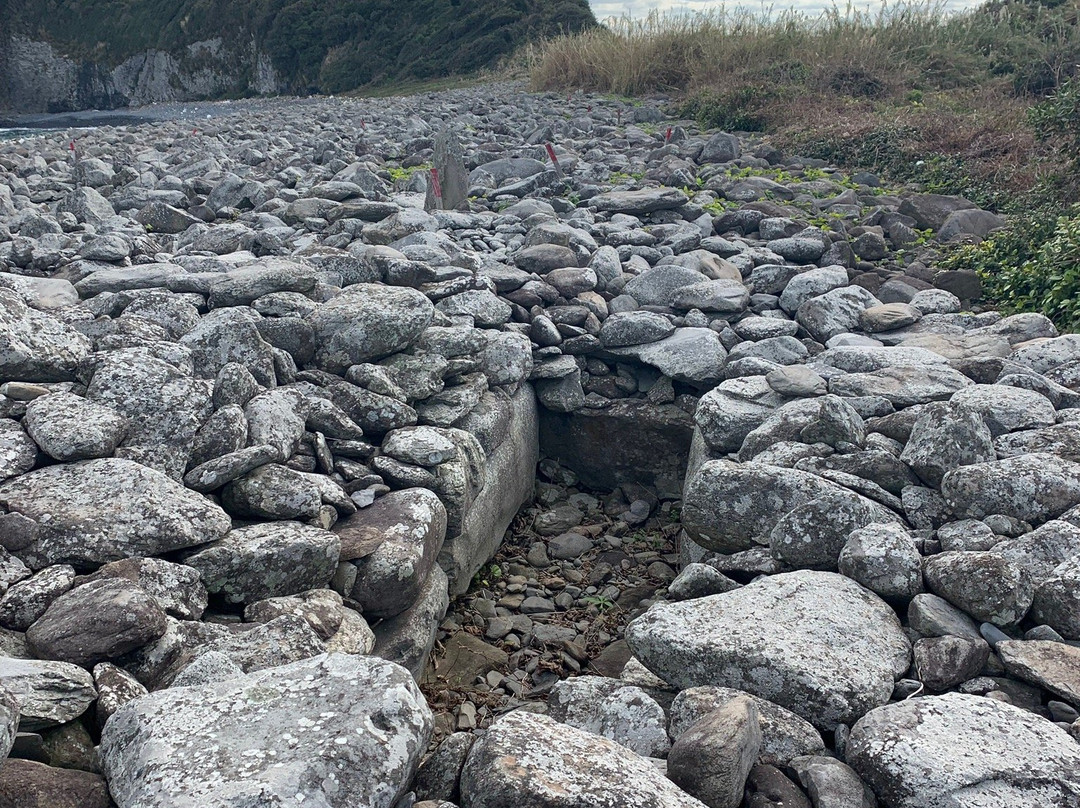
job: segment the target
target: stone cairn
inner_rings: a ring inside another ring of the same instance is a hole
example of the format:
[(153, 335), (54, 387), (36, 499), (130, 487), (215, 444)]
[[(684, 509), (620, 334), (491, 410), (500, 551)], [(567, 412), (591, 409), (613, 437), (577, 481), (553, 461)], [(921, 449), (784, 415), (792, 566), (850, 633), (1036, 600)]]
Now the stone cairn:
[[(981, 238), (1003, 221), (963, 199), (883, 187), (879, 179), (778, 152), (763, 141), (665, 120), (660, 107), (581, 95), (564, 99), (502, 84), (380, 101), (317, 99), (226, 104), (192, 122), (181, 107), (158, 110), (159, 122), (81, 132), (74, 165), (65, 132), (0, 144), (0, 805), (123, 808), (293, 806), (469, 808), (831, 806), (1077, 808), (1080, 792), (1080, 341), (1040, 315), (978, 311), (978, 276), (934, 267), (944, 242)], [(457, 686), (496, 700), (432, 712), (449, 672), (467, 669)], [(598, 614), (621, 609), (593, 659), (589, 620), (559, 624), (559, 614)], [(662, 521), (679, 545), (648, 553), (631, 529)]]

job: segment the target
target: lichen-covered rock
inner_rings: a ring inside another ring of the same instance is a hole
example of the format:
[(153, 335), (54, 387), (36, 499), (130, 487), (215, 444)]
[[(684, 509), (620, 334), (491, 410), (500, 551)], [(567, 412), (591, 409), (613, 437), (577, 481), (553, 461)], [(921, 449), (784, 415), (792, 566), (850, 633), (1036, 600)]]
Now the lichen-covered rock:
[(927, 584), (930, 590), (977, 619), (1003, 626), (1016, 624), (1025, 616), (1031, 605), (1034, 593), (1031, 579), (1019, 565), (989, 551), (956, 551), (942, 553), (927, 559), (924, 570)]
[(717, 685), (743, 690), (786, 707), (822, 729), (849, 722), (888, 700), (895, 680), (908, 668), (911, 647), (891, 609), (874, 595), (843, 576), (826, 572), (801, 571), (759, 578), (751, 584), (729, 593), (673, 604), (657, 604), (627, 627), (627, 639), (636, 657), (653, 672), (679, 689), (704, 685)]
[(1036, 525), (1054, 518), (1080, 502), (1080, 465), (1048, 453), (1034, 453), (1026, 455), (961, 467), (946, 474), (941, 483), (941, 490), (946, 502), (960, 515), (978, 519), (991, 514), (1004, 514)]
[(110, 457), (39, 469), (0, 485), (0, 500), (11, 510), (35, 522), (31, 541), (15, 553), (34, 570), (56, 563), (95, 565), (134, 556), (155, 555), (218, 540), (230, 529), (231, 521), (221, 508), (159, 472), (129, 460)]
[(12, 693), (19, 705), (20, 730), (30, 732), (66, 723), (79, 717), (97, 697), (93, 679), (85, 669), (66, 662), (0, 657), (0, 686)]
[(256, 524), (232, 530), (224, 538), (186, 556), (183, 563), (199, 571), (209, 593), (218, 594), (230, 603), (247, 603), (271, 597), (290, 595), (320, 586), (325, 586), (333, 575), (340, 554), (340, 542), (334, 534), (313, 526), (286, 521)]
[(27, 640), (39, 657), (70, 662), (87, 667), (133, 650), (160, 637), (166, 629), (166, 614), (157, 602), (136, 585), (124, 579), (102, 578), (82, 585), (56, 599), (44, 614), (27, 631)]
[(5, 479), (23, 474), (33, 468), (38, 458), (38, 446), (17, 422), (6, 418), (0, 420), (0, 480)]
[(488, 731), (473, 744), (461, 776), (462, 808), (572, 808), (583, 805), (626, 808), (702, 808), (703, 804), (675, 786), (648, 761), (615, 742), (557, 722), (545, 716), (522, 712), (513, 712), (496, 721)]
[(425, 295), (411, 289), (370, 284), (354, 284), (321, 306), (307, 319), (314, 329), (317, 342), (316, 360), (321, 368), (333, 372), (342, 372), (352, 365), (382, 358), (411, 345), (431, 322), (434, 310), (431, 302)]
[(34, 400), (27, 405), (24, 427), (41, 449), (56, 460), (71, 461), (110, 456), (126, 435), (127, 419), (111, 409), (70, 393), (54, 393)]
[(568, 725), (612, 740), (643, 756), (658, 758), (665, 757), (671, 745), (666, 728), (666, 716), (660, 705), (640, 688), (628, 685), (620, 680), (594, 676), (585, 676), (562, 681), (554, 687), (549, 698), (548, 716)]
[[(287, 805), (302, 802), (323, 806), (391, 808), (407, 789), (432, 732), (432, 715), (414, 682), (405, 670), (374, 657), (327, 655), (198, 688), (180, 688), (158, 692), (121, 707), (106, 724), (101, 743), (101, 763), (118, 808), (232, 807), (242, 805)], [(204, 743), (207, 727), (212, 727), (214, 743)]]
[(784, 707), (740, 690), (714, 686), (703, 686), (684, 689), (675, 697), (670, 709), (670, 735), (676, 739), (693, 724), (704, 716), (737, 698), (742, 697), (750, 699), (756, 706), (761, 733), (760, 758), (781, 765), (787, 764), (791, 759), (803, 755), (812, 755), (824, 752), (825, 747), (821, 736), (812, 724)]
[(875, 709), (853, 727), (847, 747), (847, 761), (872, 787), (886, 808), (937, 808), (946, 804), (960, 808), (1011, 808), (1022, 805), (1066, 808), (1080, 801), (1080, 746), (1064, 731), (1040, 716), (999, 701), (978, 696), (951, 693), (939, 696), (911, 699)]
[(88, 339), (55, 317), (28, 307), (20, 295), (11, 289), (0, 288), (0, 376), (7, 381), (13, 380), (33, 382), (73, 380), (77, 363), (91, 352), (91, 344)]

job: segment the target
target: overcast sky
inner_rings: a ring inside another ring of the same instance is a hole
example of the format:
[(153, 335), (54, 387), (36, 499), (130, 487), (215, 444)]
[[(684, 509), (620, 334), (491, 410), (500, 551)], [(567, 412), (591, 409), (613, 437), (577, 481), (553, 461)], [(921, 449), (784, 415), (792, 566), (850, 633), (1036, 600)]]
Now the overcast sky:
[[(622, 16), (628, 13), (635, 18), (647, 15), (651, 10), (670, 11), (699, 11), (718, 8), (725, 5), (725, 3), (714, 0), (589, 0), (596, 17), (601, 20), (613, 16)], [(730, 8), (741, 5), (753, 11), (767, 10), (770, 6), (775, 14), (789, 8), (795, 8), (813, 15), (833, 6), (829, 0), (780, 0), (770, 3), (756, 2), (752, 0), (734, 1), (726, 4)], [(980, 4), (978, 0), (948, 0), (948, 9), (958, 10)], [(860, 10), (868, 9), (876, 11), (882, 4), (876, 0), (854, 0), (853, 5)], [(842, 9), (846, 6), (846, 0), (841, 0), (835, 4)]]

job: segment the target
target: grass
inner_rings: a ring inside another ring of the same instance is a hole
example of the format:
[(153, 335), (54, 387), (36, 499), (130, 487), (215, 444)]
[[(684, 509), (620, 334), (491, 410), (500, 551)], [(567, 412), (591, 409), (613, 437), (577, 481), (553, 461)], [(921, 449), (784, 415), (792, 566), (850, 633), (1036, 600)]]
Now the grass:
[(785, 152), (826, 159), (839, 165), (876, 171), (896, 182), (917, 182), (932, 191), (964, 194), (986, 208), (1007, 211), (1024, 205), (1029, 194), (1055, 192), (1064, 206), (1077, 196), (1053, 140), (1039, 140), (1027, 111), (1076, 72), (1080, 57), (1078, 0), (1048, 4), (997, 0), (967, 13), (945, 14), (943, 6), (932, 2), (909, 2), (886, 6), (876, 13), (836, 7), (817, 16), (793, 12), (755, 14), (741, 10), (676, 16), (653, 14), (643, 20), (609, 20), (606, 26), (549, 40), (529, 50), (530, 79), (533, 90), (581, 89), (629, 96), (661, 92), (675, 96), (674, 114), (697, 119), (703, 126), (764, 133)]

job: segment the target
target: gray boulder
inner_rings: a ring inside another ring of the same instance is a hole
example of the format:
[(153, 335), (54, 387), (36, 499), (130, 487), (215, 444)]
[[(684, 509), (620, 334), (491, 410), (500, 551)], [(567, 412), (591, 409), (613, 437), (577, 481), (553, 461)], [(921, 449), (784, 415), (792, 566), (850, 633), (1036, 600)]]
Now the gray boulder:
[(825, 748), (820, 734), (809, 722), (787, 709), (769, 701), (736, 689), (712, 686), (704, 686), (684, 689), (675, 697), (670, 709), (670, 734), (677, 739), (694, 723), (737, 698), (750, 699), (756, 707), (761, 734), (760, 756), (763, 760), (785, 766), (794, 757), (823, 753)]
[(1080, 747), (1063, 729), (1032, 713), (1003, 702), (978, 696), (953, 693), (913, 699), (875, 709), (854, 725), (847, 747), (847, 761), (870, 784), (886, 808), (937, 808), (946, 804), (960, 808), (1013, 808), (1024, 805), (1065, 808), (1080, 801)]
[(712, 808), (738, 808), (742, 803), (744, 787), (751, 768), (756, 763), (762, 739), (756, 704), (750, 697), (740, 696), (735, 698), (695, 721), (676, 738), (668, 757), (668, 776), (674, 783)]
[(28, 307), (18, 292), (0, 287), (0, 375), (7, 381), (23, 381), (32, 382), (73, 380), (76, 365), (91, 352), (91, 342), (58, 318)]
[(622, 808), (703, 808), (703, 804), (678, 788), (647, 760), (614, 742), (557, 722), (545, 716), (519, 711), (501, 717), (475, 743), (469, 753), (461, 777), (462, 808), (573, 808), (584, 805), (615, 806)]
[(59, 392), (37, 398), (27, 404), (24, 422), (25, 429), (43, 451), (55, 459), (65, 462), (111, 456), (126, 434), (128, 426), (126, 418), (109, 408), (70, 393)]
[(67, 723), (81, 716), (98, 696), (92, 676), (84, 669), (71, 663), (30, 659), (19, 659), (0, 656), (0, 687), (13, 694), (19, 705), (19, 725), (21, 731), (31, 732)]
[(43, 615), (27, 631), (27, 640), (40, 658), (64, 661), (88, 667), (138, 648), (160, 637), (166, 629), (166, 614), (157, 602), (136, 585), (124, 579), (104, 578), (82, 585), (58, 597)]
[[(656, 605), (628, 626), (627, 639), (636, 657), (653, 672), (679, 689), (710, 684), (740, 689), (780, 704), (823, 729), (851, 721), (890, 698), (895, 680), (908, 668), (911, 647), (892, 611), (874, 595), (843, 576), (825, 572), (801, 571), (762, 578), (733, 592), (680, 603)], [(757, 619), (760, 614), (769, 614), (768, 624)]]
[(336, 569), (340, 551), (340, 542), (334, 534), (313, 526), (287, 521), (251, 525), (233, 530), (223, 538), (186, 556), (183, 563), (199, 571), (209, 593), (218, 594), (230, 603), (247, 603), (271, 597), (289, 595), (326, 585)]
[(316, 361), (323, 370), (340, 373), (352, 365), (379, 359), (401, 350), (414, 342), (431, 322), (434, 309), (430, 299), (413, 289), (369, 284), (354, 284), (321, 306), (307, 318), (315, 331), (317, 346)]
[(1080, 465), (1048, 453), (1036, 453), (961, 467), (946, 474), (941, 483), (941, 492), (949, 506), (961, 516), (980, 518), (992, 514), (1004, 514), (1036, 525), (1054, 518), (1080, 503)]
[(548, 716), (576, 728), (614, 741), (644, 757), (665, 758), (671, 745), (666, 728), (667, 718), (661, 706), (640, 688), (628, 685), (620, 680), (594, 676), (584, 676), (559, 682), (552, 690), (548, 702)]
[(1017, 624), (1030, 609), (1034, 594), (1032, 580), (1019, 565), (991, 552), (961, 551), (941, 553), (925, 560), (925, 578), (929, 589), (980, 621), (986, 621), (1001, 626)]
[[(119, 808), (190, 805), (216, 806), (308, 804), (345, 808), (361, 805), (391, 808), (406, 791), (432, 733), (433, 719), (421, 693), (404, 669), (376, 658), (332, 654), (197, 688), (177, 688), (155, 693), (122, 706), (106, 724), (101, 743), (101, 764)], [(206, 727), (213, 727), (214, 743), (203, 743)]]
[(0, 500), (11, 510), (33, 521), (28, 542), (17, 550), (18, 557), (35, 570), (56, 563), (96, 565), (133, 556), (156, 555), (221, 539), (232, 524), (223, 509), (164, 475), (132, 461), (109, 458), (43, 468), (0, 485)]

